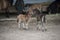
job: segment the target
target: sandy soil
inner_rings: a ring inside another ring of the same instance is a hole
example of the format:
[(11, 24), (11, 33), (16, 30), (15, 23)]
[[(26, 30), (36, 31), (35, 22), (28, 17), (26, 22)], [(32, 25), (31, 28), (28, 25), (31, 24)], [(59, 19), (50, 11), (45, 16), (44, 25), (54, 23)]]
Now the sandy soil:
[[(17, 19), (13, 17), (9, 18), (1, 18), (0, 21), (0, 40), (60, 40), (60, 15), (47, 15), (46, 18), (47, 18), (47, 22), (45, 26), (47, 29), (48, 30), (44, 32), (37, 30), (36, 29), (36, 25), (35, 21), (29, 24), (29, 30), (21, 30), (17, 27), (17, 23), (15, 19)], [(12, 20), (1, 20), (3, 19), (14, 19)]]

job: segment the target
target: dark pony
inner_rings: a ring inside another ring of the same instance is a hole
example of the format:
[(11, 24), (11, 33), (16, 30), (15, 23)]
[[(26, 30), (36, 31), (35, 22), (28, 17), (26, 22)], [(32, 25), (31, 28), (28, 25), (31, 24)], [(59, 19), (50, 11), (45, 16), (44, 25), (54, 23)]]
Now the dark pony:
[[(44, 24), (45, 22), (45, 17), (46, 15), (41, 12), (36, 8), (37, 9), (33, 9), (33, 14), (31, 15), (34, 15), (37, 19), (37, 24), (38, 24), (40, 20), (41, 22), (41, 23), (43, 31), (45, 30)], [(39, 27), (38, 26), (38, 28), (39, 28)], [(44, 28), (44, 29), (43, 30), (43, 28)]]

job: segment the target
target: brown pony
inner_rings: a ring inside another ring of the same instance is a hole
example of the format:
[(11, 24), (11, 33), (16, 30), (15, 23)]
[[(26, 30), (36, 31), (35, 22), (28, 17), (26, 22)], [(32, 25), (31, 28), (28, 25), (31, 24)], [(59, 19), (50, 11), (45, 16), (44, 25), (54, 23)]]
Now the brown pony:
[(29, 12), (23, 12), (17, 16), (18, 27), (21, 28), (22, 25), (23, 29), (28, 29), (28, 27), (29, 21), (31, 16), (30, 16)]
[[(36, 17), (37, 21), (37, 26), (38, 24), (42, 27), (41, 28), (42, 31), (46, 31), (46, 29), (44, 25), (45, 22), (46, 24), (46, 17), (45, 19), (46, 14), (43, 14), (43, 13), (39, 11), (40, 10), (36, 8), (34, 9), (33, 10), (33, 14), (31, 15), (34, 15)], [(40, 27), (38, 26), (37, 27), (40, 31)], [(41, 22), (41, 25), (40, 24)]]
[[(44, 25), (46, 23), (46, 18), (45, 18), (46, 17), (46, 14), (43, 14), (38, 8), (31, 9), (31, 8), (29, 9), (29, 13), (31, 16), (32, 19), (33, 17), (37, 19), (37, 24), (38, 26), (37, 26), (37, 29), (39, 29), (39, 30), (41, 29), (42, 31), (46, 31), (46, 29)], [(41, 28), (40, 27), (41, 26)], [(38, 24), (39, 24), (39, 25)], [(40, 24), (41, 24), (41, 25)], [(40, 26), (39, 26), (40, 25)]]

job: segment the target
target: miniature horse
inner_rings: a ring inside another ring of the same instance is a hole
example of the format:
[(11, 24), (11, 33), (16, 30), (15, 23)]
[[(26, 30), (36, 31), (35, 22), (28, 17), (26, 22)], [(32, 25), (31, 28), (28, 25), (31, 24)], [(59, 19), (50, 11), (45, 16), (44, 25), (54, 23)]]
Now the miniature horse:
[(18, 26), (20, 29), (22, 25), (23, 29), (28, 29), (29, 19), (30, 21), (30, 16), (29, 12), (24, 12), (20, 13), (17, 17)]
[[(46, 23), (45, 18), (46, 14), (44, 14), (41, 12), (36, 8), (37, 9), (33, 9), (33, 14), (31, 15), (34, 15), (36, 17), (37, 21), (37, 26), (39, 23), (40, 20), (41, 22), (41, 26), (42, 24), (41, 29), (43, 31), (45, 31), (46, 30), (44, 26), (45, 21)], [(36, 28), (40, 30), (39, 26)]]

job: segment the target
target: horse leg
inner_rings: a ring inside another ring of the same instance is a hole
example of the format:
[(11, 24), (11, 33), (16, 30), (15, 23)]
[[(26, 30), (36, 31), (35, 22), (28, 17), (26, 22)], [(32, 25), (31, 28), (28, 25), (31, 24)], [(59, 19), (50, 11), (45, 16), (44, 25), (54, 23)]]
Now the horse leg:
[(29, 18), (25, 23), (25, 28), (28, 29), (29, 24), (31, 20), (31, 18)]
[(26, 28), (29, 29), (29, 24), (31, 20), (31, 19), (30, 17), (26, 23)]
[(26, 29), (26, 22), (24, 21), (22, 22), (23, 28), (25, 31)]
[(20, 30), (20, 25), (22, 24), (18, 23), (18, 27)]
[(23, 22), (23, 29), (27, 30), (28, 28), (28, 24), (25, 22)]
[(30, 23), (26, 23), (26, 29), (28, 29), (28, 24)]
[(46, 29), (44, 25), (45, 20), (45, 16), (42, 16), (41, 21), (41, 29), (42, 31), (46, 31)]
[(37, 30), (41, 28), (39, 26), (38, 23), (39, 25), (38, 19), (36, 23), (37, 27)]
[(21, 28), (21, 24), (22, 24), (20, 19), (18, 22), (18, 28)]
[(37, 30), (40, 30), (39, 23), (40, 23), (40, 19), (41, 18), (37, 17), (37, 22), (36, 20), (37, 26)]
[(47, 15), (44, 15), (44, 23), (46, 23), (46, 17), (45, 16)]

